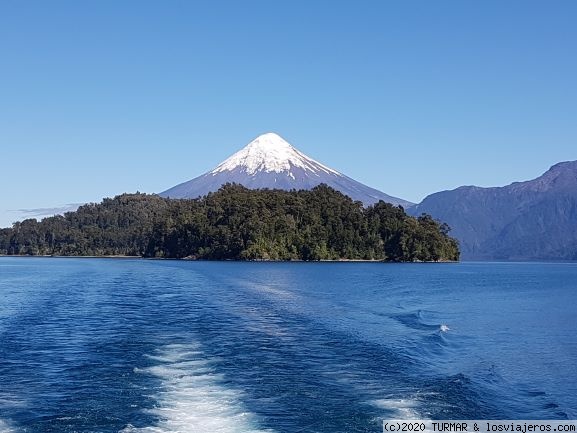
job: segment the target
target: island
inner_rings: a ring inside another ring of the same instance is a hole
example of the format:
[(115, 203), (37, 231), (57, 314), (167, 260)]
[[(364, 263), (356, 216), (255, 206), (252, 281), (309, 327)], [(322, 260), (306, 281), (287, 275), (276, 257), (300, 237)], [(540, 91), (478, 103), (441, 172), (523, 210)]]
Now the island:
[(459, 244), (449, 235), (450, 227), (425, 214), (415, 217), (407, 215), (402, 207), (380, 201), (367, 207), (323, 183), (311, 190), (288, 191), (271, 189), (251, 190), (238, 184), (226, 184), (216, 192), (194, 199), (171, 199), (149, 194), (124, 194), (95, 203), (83, 205), (76, 211), (37, 220), (27, 219), (0, 230), (0, 255), (57, 256), (137, 256), (147, 258), (163, 258), (205, 260), (247, 260), (296, 261), (357, 260), (399, 262), (439, 262), (459, 260)]

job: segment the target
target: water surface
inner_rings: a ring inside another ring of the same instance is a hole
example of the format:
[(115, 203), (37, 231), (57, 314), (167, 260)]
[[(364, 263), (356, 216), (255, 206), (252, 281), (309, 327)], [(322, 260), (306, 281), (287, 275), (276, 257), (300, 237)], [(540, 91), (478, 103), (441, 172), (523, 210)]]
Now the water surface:
[(321, 263), (235, 263), (86, 259), (0, 258), (0, 432), (380, 432), (383, 418), (494, 419), (577, 419), (577, 264), (470, 263), (440, 264)]

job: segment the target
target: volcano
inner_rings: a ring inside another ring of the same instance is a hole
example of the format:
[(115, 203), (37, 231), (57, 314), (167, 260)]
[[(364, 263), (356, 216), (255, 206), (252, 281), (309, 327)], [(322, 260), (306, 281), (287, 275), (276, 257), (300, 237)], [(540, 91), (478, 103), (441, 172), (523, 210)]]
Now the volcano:
[(309, 190), (320, 184), (325, 184), (366, 205), (370, 205), (382, 200), (391, 204), (406, 207), (413, 206), (411, 202), (391, 196), (373, 188), (367, 186), (309, 157), (294, 147), (280, 136), (274, 133), (266, 133), (256, 138), (242, 149), (224, 161), (211, 171), (193, 179), (175, 186), (161, 193), (161, 197), (174, 198), (196, 198), (218, 190), (221, 186), (227, 183), (235, 183), (240, 184), (250, 189), (256, 189)]

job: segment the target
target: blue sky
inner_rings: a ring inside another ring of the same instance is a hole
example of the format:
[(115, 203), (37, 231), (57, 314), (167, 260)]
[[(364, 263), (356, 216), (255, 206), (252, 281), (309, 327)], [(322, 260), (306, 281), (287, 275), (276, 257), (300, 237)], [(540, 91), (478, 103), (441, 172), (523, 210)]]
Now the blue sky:
[(466, 184), (493, 186), (534, 178), (556, 162), (577, 159), (577, 7), (576, 1), (289, 1), (49, 1), (4, 1), (0, 2), (0, 227), (23, 215), (18, 209), (54, 208), (73, 203), (95, 201), (124, 192), (158, 192), (203, 173), (264, 132), (275, 131), (308, 155), (386, 193), (418, 202), (428, 194)]

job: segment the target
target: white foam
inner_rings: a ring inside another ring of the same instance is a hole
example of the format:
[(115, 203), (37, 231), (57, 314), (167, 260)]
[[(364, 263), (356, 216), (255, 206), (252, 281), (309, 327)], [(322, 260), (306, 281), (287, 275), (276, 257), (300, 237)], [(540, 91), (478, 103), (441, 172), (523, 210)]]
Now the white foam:
[(451, 329), (450, 328), (449, 326), (445, 324), (441, 324), (440, 327), (440, 331), (443, 332), (447, 332)]
[(12, 427), (5, 421), (0, 419), (0, 433), (17, 433), (17, 430)]
[(225, 385), (226, 378), (221, 374), (216, 373), (214, 367), (217, 360), (207, 358), (199, 344), (173, 344), (165, 347), (149, 357), (159, 363), (149, 368), (135, 369), (135, 371), (144, 374), (149, 374), (161, 380), (163, 389), (156, 395), (157, 407), (146, 411), (160, 418), (159, 425), (141, 428), (129, 425), (121, 432), (128, 433), (140, 432), (149, 433), (161, 433), (176, 432), (180, 433), (197, 432), (226, 433), (271, 433), (272, 430), (260, 429), (255, 415), (247, 411), (242, 403), (243, 392)]
[(391, 416), (388, 418), (401, 419), (420, 419), (421, 417), (418, 412), (417, 408), (419, 404), (417, 400), (409, 399), (381, 399), (377, 400), (374, 400), (370, 403), (379, 408), (385, 409), (392, 412)]

